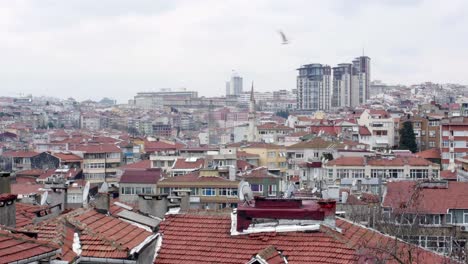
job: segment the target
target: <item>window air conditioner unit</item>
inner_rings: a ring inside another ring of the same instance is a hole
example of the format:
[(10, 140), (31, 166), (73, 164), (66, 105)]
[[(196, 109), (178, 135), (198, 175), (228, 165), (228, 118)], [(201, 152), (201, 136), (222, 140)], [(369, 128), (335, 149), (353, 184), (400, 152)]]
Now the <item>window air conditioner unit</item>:
[(467, 225), (463, 225), (461, 226), (460, 227), (460, 231), (463, 232), (468, 232), (468, 226)]

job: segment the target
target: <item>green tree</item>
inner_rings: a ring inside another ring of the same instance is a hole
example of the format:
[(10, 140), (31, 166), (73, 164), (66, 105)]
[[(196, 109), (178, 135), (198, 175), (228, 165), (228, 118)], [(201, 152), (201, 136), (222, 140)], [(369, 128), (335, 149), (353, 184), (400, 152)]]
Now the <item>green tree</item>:
[(414, 153), (417, 152), (417, 147), (415, 135), (411, 121), (407, 121), (403, 123), (403, 127), (401, 128), (399, 132), (400, 136), (399, 149), (405, 149), (409, 150)]

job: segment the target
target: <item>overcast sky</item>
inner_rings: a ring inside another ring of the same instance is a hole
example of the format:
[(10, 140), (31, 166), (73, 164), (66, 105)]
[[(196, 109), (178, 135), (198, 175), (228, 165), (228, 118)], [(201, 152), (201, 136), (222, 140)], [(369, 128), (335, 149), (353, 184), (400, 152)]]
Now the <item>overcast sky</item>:
[[(296, 68), (307, 63), (322, 63), (332, 65), (343, 62), (349, 62), (364, 51), (371, 58), (372, 78), (395, 84), (410, 84), (426, 81), (468, 84), (468, 1), (366, 0), (321, 1), (263, 0), (230, 1), (218, 0), (157, 1), (153, 0), (0, 0), (0, 95), (14, 96), (19, 94), (50, 95), (66, 98), (70, 96), (80, 99), (98, 99), (107, 96), (123, 102), (133, 97), (136, 92), (185, 87), (206, 96), (221, 95), (225, 93), (225, 83), (234, 68), (244, 79), (244, 90), (254, 80), (256, 89), (263, 91), (295, 88)], [(290, 45), (282, 45), (278, 30), (283, 30), (290, 40)]]

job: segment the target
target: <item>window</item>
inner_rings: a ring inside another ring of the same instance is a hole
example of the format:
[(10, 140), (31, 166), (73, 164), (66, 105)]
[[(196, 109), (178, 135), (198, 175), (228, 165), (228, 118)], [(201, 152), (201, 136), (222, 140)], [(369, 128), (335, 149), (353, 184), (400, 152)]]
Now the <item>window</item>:
[(223, 196), (234, 196), (234, 197), (238, 195), (237, 189), (233, 188), (221, 188), (220, 191), (220, 195)]
[(429, 137), (435, 137), (436, 135), (436, 131), (432, 130), (430, 130), (429, 133)]
[(295, 153), (295, 158), (300, 159), (302, 159), (304, 156), (304, 154), (302, 153)]
[(442, 143), (442, 146), (445, 147), (449, 147), (449, 142), (446, 140), (445, 139)]
[(268, 152), (268, 158), (272, 158), (276, 157), (276, 152), (272, 151), (270, 152)]
[(422, 225), (440, 225), (441, 219), (440, 215), (420, 215), (419, 218), (419, 223)]
[(269, 185), (268, 190), (268, 196), (276, 196), (277, 194), (277, 186), (275, 185)]
[(432, 120), (434, 121), (429, 121), (429, 126), (439, 126), (440, 124), (441, 123), (437, 120)]
[(458, 209), (449, 209), (448, 213), (446, 216), (446, 223), (449, 224), (468, 224), (468, 210)]
[(338, 179), (349, 178), (349, 170), (347, 169), (337, 169), (337, 177)]
[(414, 179), (428, 178), (428, 170), (426, 169), (411, 169), (410, 172), (410, 177)]
[(214, 188), (202, 188), (202, 195), (205, 196), (215, 196), (216, 194), (216, 192)]
[(465, 148), (466, 146), (466, 141), (454, 141), (454, 147), (457, 148)]
[(445, 136), (449, 136), (449, 131), (446, 130), (442, 132), (442, 135)]
[(277, 167), (277, 163), (273, 162), (268, 162), (267, 165), (268, 168), (276, 168)]
[(429, 147), (435, 147), (435, 142), (433, 141), (429, 141)]
[(107, 158), (112, 159), (119, 159), (120, 157), (120, 153), (108, 153), (107, 156)]
[(329, 180), (332, 180), (333, 178), (333, 169), (328, 169), (328, 176)]
[(319, 153), (318, 152), (314, 152), (314, 157), (317, 158), (319, 157)]
[(421, 136), (425, 136), (426, 135), (426, 131), (424, 130), (421, 131)]
[(263, 185), (261, 184), (252, 184), (251, 187), (252, 191), (255, 192), (263, 192)]

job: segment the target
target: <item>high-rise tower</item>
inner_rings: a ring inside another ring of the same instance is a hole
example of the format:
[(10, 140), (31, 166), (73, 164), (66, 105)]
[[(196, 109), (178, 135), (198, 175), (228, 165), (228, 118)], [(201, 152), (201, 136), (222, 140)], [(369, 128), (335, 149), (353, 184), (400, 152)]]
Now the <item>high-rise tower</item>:
[(297, 80), (297, 108), (301, 110), (309, 110), (313, 111), (320, 110), (330, 110), (332, 92), (331, 89), (331, 69), (329, 65), (315, 64), (308, 64), (298, 69), (299, 73)]
[(352, 78), (351, 101), (351, 106), (356, 106), (367, 103), (366, 102), (370, 97), (369, 90), (371, 76), (370, 73), (370, 58), (366, 56), (362, 56), (353, 60), (352, 65)]
[(341, 63), (337, 67), (333, 67), (333, 90), (332, 103), (332, 107), (347, 107), (351, 106), (351, 102), (352, 72), (352, 64), (348, 63)]

